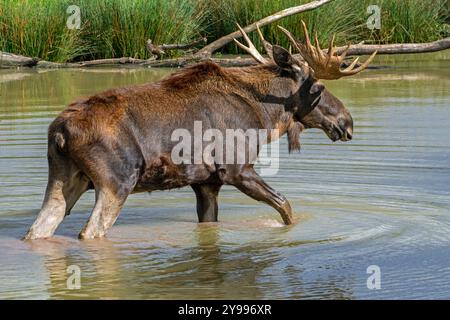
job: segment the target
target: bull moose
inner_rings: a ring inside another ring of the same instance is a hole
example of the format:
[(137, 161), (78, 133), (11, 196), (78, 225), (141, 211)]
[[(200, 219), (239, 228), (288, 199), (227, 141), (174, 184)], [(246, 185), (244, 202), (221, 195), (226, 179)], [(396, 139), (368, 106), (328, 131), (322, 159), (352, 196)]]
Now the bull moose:
[(316, 37), (316, 46), (312, 45), (304, 22), (305, 44), (297, 40), (286, 30), (280, 27), (303, 58), (298, 60), (285, 49), (267, 42), (258, 31), (269, 58), (265, 58), (257, 51), (244, 31), (239, 27), (248, 47), (236, 41), (239, 46), (245, 50), (259, 63), (255, 66), (223, 68), (211, 62), (204, 62), (177, 72), (159, 82), (110, 90), (70, 104), (51, 124), (48, 131), (48, 158), (49, 172), (48, 183), (41, 211), (23, 239), (49, 238), (85, 191), (95, 189), (95, 206), (89, 219), (78, 236), (82, 239), (103, 237), (116, 220), (129, 194), (184, 187), (190, 185), (196, 194), (198, 221), (203, 222), (217, 221), (218, 209), (216, 200), (223, 184), (232, 185), (253, 199), (267, 203), (278, 211), (287, 226), (293, 222), (292, 210), (286, 198), (266, 184), (254, 169), (253, 163), (225, 163), (175, 164), (170, 155), (175, 143), (170, 139), (172, 131), (180, 127), (192, 132), (194, 121), (202, 121), (203, 129), (214, 128), (220, 131), (228, 129), (277, 129), (279, 134), (258, 142), (258, 150), (262, 145), (287, 134), (290, 151), (300, 148), (299, 135), (304, 128), (320, 128), (334, 141), (352, 139), (353, 129), (352, 117), (341, 101), (331, 94), (318, 79), (334, 79), (355, 74), (365, 69), (373, 59), (376, 52), (362, 65), (351, 64), (348, 68), (340, 70), (346, 53), (337, 56), (332, 40), (327, 53), (321, 50)]

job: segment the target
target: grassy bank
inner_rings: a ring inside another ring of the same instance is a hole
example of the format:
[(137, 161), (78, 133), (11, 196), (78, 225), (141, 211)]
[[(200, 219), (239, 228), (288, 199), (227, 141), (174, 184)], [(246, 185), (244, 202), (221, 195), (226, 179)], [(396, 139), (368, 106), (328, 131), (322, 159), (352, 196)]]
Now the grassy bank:
[[(150, 38), (156, 43), (176, 43), (187, 42), (202, 35), (207, 35), (210, 41), (235, 30), (235, 22), (245, 25), (284, 8), (308, 2), (308, 0), (112, 0), (0, 0), (0, 50), (60, 62), (79, 60), (128, 56), (139, 58), (148, 58), (145, 46), (146, 40)], [(349, 42), (384, 43), (425, 42), (450, 35), (448, 24), (444, 22), (448, 17), (447, 0), (337, 0), (314, 11), (287, 18), (278, 23), (300, 36), (299, 22), (300, 18), (306, 20), (311, 30), (318, 30), (321, 42), (324, 46), (333, 33), (337, 33), (337, 44)], [(366, 22), (369, 15), (366, 13), (367, 5), (378, 4), (382, 10), (382, 29), (373, 31), (367, 29)], [(81, 9), (81, 30), (71, 30), (66, 27), (67, 16), (66, 9), (70, 4), (77, 4)], [(263, 28), (266, 38), (272, 42), (287, 46), (286, 38), (277, 30), (275, 25)], [(235, 44), (223, 48), (222, 53), (237, 53)]]
[[(302, 35), (299, 22), (300, 18), (306, 21), (310, 31), (317, 30), (320, 43), (325, 47), (334, 32), (337, 36), (337, 44), (365, 41), (365, 43), (397, 43), (426, 42), (435, 40), (450, 34), (449, 26), (445, 24), (445, 20), (448, 15), (447, 0), (337, 0), (318, 9), (284, 19), (278, 23), (264, 28), (265, 35), (272, 42), (287, 46), (289, 41), (279, 31), (275, 25), (279, 24), (285, 27), (296, 35)], [(209, 29), (212, 34), (228, 33), (233, 31), (235, 22), (246, 25), (269, 14), (300, 3), (306, 3), (310, 1), (286, 0), (277, 1), (269, 0), (212, 0), (212, 11), (210, 17), (211, 21)], [(381, 30), (370, 30), (367, 26), (368, 15), (367, 10), (368, 5), (377, 5), (381, 8), (382, 24)], [(235, 45), (226, 47), (228, 51), (234, 52)], [(257, 36), (253, 34), (253, 39), (257, 42)]]
[[(147, 39), (151, 39), (156, 43), (170, 43), (187, 41), (199, 35), (202, 28), (204, 10), (193, 0), (138, 0), (134, 1), (124, 0), (0, 0), (0, 47), (3, 51), (10, 52), (52, 61), (62, 62), (78, 59), (106, 58), (127, 56), (146, 59), (147, 55), (145, 44)], [(66, 12), (67, 7), (73, 4), (78, 5), (81, 10), (81, 27), (78, 31), (67, 28), (66, 23), (69, 16)]]

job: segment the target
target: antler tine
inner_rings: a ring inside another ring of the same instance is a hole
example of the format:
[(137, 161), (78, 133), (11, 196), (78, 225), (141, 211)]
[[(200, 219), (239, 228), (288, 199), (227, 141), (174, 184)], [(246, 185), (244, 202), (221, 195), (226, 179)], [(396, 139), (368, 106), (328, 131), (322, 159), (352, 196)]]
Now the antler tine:
[(359, 60), (359, 57), (357, 57), (347, 68), (343, 70), (344, 73), (349, 71), (353, 70), (353, 69)]
[(268, 62), (257, 50), (244, 30), (238, 23), (237, 26), (248, 45), (248, 47), (242, 44), (242, 43), (235, 39), (233, 39), (238, 46), (248, 53), (257, 61), (262, 64), (267, 64)]
[(357, 68), (356, 69), (352, 69), (358, 60), (360, 58), (355, 59), (354, 63), (346, 69), (341, 72), (345, 75), (353, 75), (358, 73), (362, 71), (368, 67), (375, 57), (378, 51), (375, 51), (364, 63)]
[(329, 44), (329, 46), (328, 53), (327, 53), (330, 57), (334, 55), (335, 51), (334, 43), (335, 39), (335, 35), (334, 33)]
[(278, 28), (287, 36), (291, 43), (297, 50), (301, 51), (301, 50), (299, 46), (300, 44), (299, 44), (288, 30), (279, 25), (278, 24)]
[(303, 31), (305, 36), (306, 45), (307, 47), (311, 47), (311, 43), (309, 35), (305, 22), (302, 20), (301, 19), (301, 23), (303, 27)]
[[(326, 58), (327, 60), (327, 57), (321, 48), (319, 42), (317, 32), (315, 32), (315, 44), (316, 48), (315, 48), (317, 53), (321, 58), (325, 60)], [(327, 63), (328, 65), (328, 60)]]
[(237, 26), (241, 33), (243, 37), (249, 46), (249, 48), (253, 49), (255, 48), (253, 44), (245, 31), (238, 23)]
[(273, 61), (273, 54), (272, 50), (273, 46), (267, 41), (265, 39), (257, 22), (256, 25), (256, 26), (258, 34), (266, 52)]
[(296, 46), (304, 60), (305, 60), (314, 71), (315, 76), (320, 79), (338, 79), (342, 77), (356, 74), (366, 69), (373, 60), (377, 52), (374, 52), (365, 63), (356, 68), (355, 68), (360, 58), (355, 59), (346, 69), (341, 70), (341, 66), (349, 51), (350, 45), (347, 46), (341, 55), (336, 54), (336, 49), (334, 46), (335, 36), (334, 34), (329, 44), (328, 51), (322, 50), (319, 43), (317, 33), (314, 36), (314, 45), (312, 45), (306, 24), (302, 19), (301, 23), (305, 39), (305, 43), (298, 42), (291, 34), (290, 32), (283, 28), (279, 27), (288, 37), (291, 42)]
[[(279, 25), (278, 26), (278, 27), (288, 38), (292, 46), (295, 47), (301, 54), (303, 51), (303, 44), (299, 43), (288, 30)], [(300, 61), (307, 64), (307, 63), (304, 59), (302, 53), (300, 56), (299, 62)]]
[(320, 45), (319, 43), (317, 31), (315, 33), (315, 38), (314, 36), (316, 48), (318, 52), (322, 52), (322, 48), (321, 50)]
[(334, 55), (335, 51), (334, 44), (335, 39), (335, 35), (334, 33), (329, 44), (328, 52), (327, 53), (328, 57), (326, 62), (326, 66), (327, 68), (329, 64), (331, 59)]

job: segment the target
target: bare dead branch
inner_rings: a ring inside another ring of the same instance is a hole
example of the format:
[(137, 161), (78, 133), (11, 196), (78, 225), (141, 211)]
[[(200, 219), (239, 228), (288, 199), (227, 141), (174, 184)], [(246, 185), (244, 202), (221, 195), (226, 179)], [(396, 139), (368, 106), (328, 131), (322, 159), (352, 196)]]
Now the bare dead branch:
[(42, 68), (75, 68), (90, 67), (106, 65), (119, 65), (132, 64), (137, 65), (141, 64), (145, 62), (154, 60), (155, 59), (150, 60), (138, 59), (127, 57), (122, 58), (102, 59), (71, 63), (57, 63), (46, 61), (39, 61), (35, 67)]
[(0, 67), (18, 67), (22, 66), (27, 67), (31, 67), (36, 65), (38, 61), (37, 59), (32, 58), (19, 55), (3, 52), (0, 51)]
[(147, 40), (147, 48), (149, 52), (157, 57), (157, 59), (160, 59), (162, 55), (166, 53), (166, 51), (175, 50), (187, 50), (192, 49), (196, 47), (201, 44), (206, 44), (207, 40), (206, 36), (187, 44), (167, 44), (157, 45), (153, 44), (151, 39)]
[[(283, 18), (297, 14), (315, 9), (334, 0), (317, 0), (309, 3), (285, 9), (276, 13), (266, 17), (242, 29), (246, 32), (249, 33), (257, 29), (257, 25), (261, 27), (268, 25)], [(238, 30), (220, 38), (214, 41), (197, 52), (196, 55), (206, 57), (211, 56), (212, 53), (236, 39), (240, 38), (242, 36), (241, 32)]]
[[(378, 55), (383, 54), (405, 54), (422, 53), (435, 52), (450, 49), (450, 37), (449, 37), (432, 42), (426, 43), (395, 44), (375, 45), (368, 45), (360, 44), (351, 46), (346, 55), (368, 55), (375, 51), (378, 51)], [(338, 54), (342, 54), (347, 47), (343, 46), (336, 49)]]
[[(146, 60), (142, 59), (136, 59), (127, 57), (123, 58), (106, 59), (94, 60), (76, 63), (57, 63), (45, 61), (39, 61), (33, 58), (2, 52), (0, 52), (0, 67), (26, 67), (49, 68), (75, 68), (92, 67), (106, 65), (128, 65), (148, 67), (181, 67), (207, 60), (214, 62), (225, 67), (234, 67), (256, 65), (254, 58), (241, 58), (241, 57), (229, 59), (223, 58), (213, 58), (209, 59), (195, 55), (189, 55), (179, 58), (161, 60), (151, 59)], [(378, 50), (378, 55), (383, 54), (405, 54), (435, 52), (450, 49), (450, 37), (433, 42), (416, 44), (399, 44), (377, 45), (365, 45), (361, 44), (353, 46), (349, 49), (348, 56), (353, 55), (366, 55), (371, 53), (375, 50)], [(341, 55), (347, 46), (336, 48), (336, 52)], [(298, 54), (294, 57), (301, 58)]]

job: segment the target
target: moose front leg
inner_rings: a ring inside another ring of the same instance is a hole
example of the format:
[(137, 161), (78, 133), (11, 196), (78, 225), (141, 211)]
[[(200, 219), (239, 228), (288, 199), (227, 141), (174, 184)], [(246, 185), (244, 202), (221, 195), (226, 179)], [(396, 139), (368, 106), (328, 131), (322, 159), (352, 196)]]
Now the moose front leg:
[(279, 193), (269, 186), (264, 181), (255, 171), (252, 166), (246, 166), (238, 175), (234, 177), (230, 183), (236, 187), (241, 191), (255, 200), (264, 202), (276, 209), (280, 214), (285, 224), (289, 225), (293, 223), (292, 209), (288, 201), (285, 196)]
[(218, 203), (217, 199), (218, 195), (221, 185), (207, 184), (193, 184), (191, 186), (196, 194), (197, 202), (197, 210), (198, 218), (199, 222), (218, 222)]

